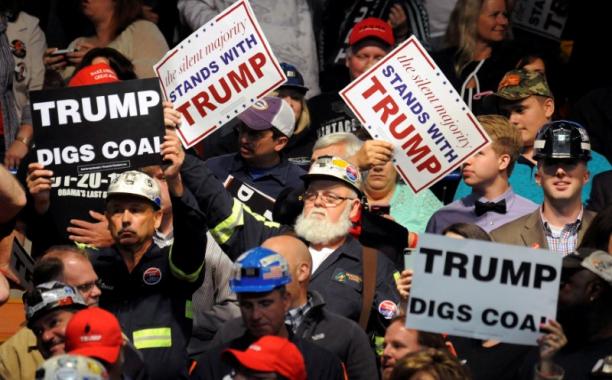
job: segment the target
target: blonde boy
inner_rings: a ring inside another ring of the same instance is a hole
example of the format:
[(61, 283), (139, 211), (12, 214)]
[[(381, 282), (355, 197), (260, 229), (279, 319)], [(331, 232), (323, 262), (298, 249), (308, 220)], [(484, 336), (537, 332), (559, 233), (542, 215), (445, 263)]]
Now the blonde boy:
[(478, 225), (487, 232), (526, 214), (531, 212), (537, 208), (536, 204), (514, 193), (508, 181), (520, 153), (522, 142), (520, 132), (510, 124), (506, 117), (495, 115), (484, 115), (477, 118), (492, 139), (492, 143), (478, 152), (464, 163), (462, 169), (463, 180), (472, 190), (471, 194), (453, 202), (434, 213), (427, 225), (426, 232), (435, 233), (440, 233), (448, 226), (455, 223), (470, 223)]

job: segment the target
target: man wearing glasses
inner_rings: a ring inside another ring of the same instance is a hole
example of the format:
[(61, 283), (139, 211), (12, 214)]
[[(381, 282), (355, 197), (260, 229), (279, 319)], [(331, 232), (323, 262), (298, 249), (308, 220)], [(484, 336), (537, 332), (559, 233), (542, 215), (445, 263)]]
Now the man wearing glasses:
[[(353, 222), (360, 212), (361, 176), (356, 167), (339, 157), (324, 156), (315, 161), (307, 174), (302, 177), (306, 185), (306, 191), (303, 196), (304, 207), (295, 224), (295, 231), (299, 237), (307, 241), (313, 261), (313, 270), (310, 282), (310, 290), (315, 290), (322, 294), (330, 310), (355, 321), (360, 319), (364, 289), (363, 250), (359, 242), (348, 234)], [(208, 226), (211, 234), (230, 257), (234, 260), (243, 252), (260, 244), (268, 238), (286, 232), (290, 227), (266, 220), (232, 197), (201, 161), (194, 157), (186, 156), (181, 171), (181, 176), (184, 184), (195, 196), (201, 211), (206, 214)], [(392, 262), (383, 255), (376, 255), (376, 285), (371, 305), (366, 305), (366, 313), (369, 307), (370, 315), (367, 331), (382, 334), (388, 321), (398, 313), (399, 296), (394, 285), (395, 271)]]
[[(85, 251), (73, 246), (63, 245), (50, 247), (36, 264), (34, 268), (33, 279), (34, 285), (51, 281), (60, 281), (75, 288), (79, 293), (82, 299), (88, 307), (97, 306), (101, 292), (98, 286), (99, 280)], [(21, 379), (33, 379), (36, 368), (43, 363), (44, 359), (37, 347), (37, 338), (29, 328), (23, 327), (0, 347), (0, 378)], [(144, 370), (142, 360), (136, 354), (135, 358), (130, 355), (130, 361), (135, 359), (139, 363), (140, 370)], [(59, 330), (61, 336), (54, 339), (63, 339), (65, 324)], [(45, 354), (45, 359), (49, 354)]]

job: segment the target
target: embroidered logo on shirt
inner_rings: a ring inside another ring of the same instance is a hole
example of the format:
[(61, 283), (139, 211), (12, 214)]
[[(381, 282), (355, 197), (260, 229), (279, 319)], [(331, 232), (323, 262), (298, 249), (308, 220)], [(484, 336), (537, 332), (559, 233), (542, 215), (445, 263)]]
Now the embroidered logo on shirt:
[(361, 276), (357, 275), (344, 271), (339, 271), (334, 274), (334, 280), (344, 283), (348, 281), (354, 282), (359, 284), (363, 282)]
[(160, 269), (156, 267), (149, 267), (143, 274), (143, 280), (145, 284), (150, 285), (154, 285), (158, 284), (161, 280), (162, 276), (162, 273)]

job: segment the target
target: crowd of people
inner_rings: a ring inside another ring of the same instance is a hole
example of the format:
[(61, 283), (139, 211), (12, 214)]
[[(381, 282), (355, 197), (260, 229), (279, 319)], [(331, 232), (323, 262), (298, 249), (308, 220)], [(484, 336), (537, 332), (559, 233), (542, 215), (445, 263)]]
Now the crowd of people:
[[(0, 346), (0, 379), (352, 379), (413, 380), (612, 379), (612, 198), (607, 85), (580, 84), (576, 63), (593, 53), (584, 42), (583, 12), (566, 13), (568, 29), (559, 38), (575, 39), (574, 54), (563, 44), (513, 26), (510, 0), (424, 0), (335, 2), (250, 0), (251, 6), (287, 80), (191, 149), (184, 149), (178, 135), (182, 115), (170, 101), (163, 102), (164, 133), (159, 146), (162, 164), (115, 173), (104, 189), (107, 197), (85, 201), (73, 196), (75, 207), (67, 211), (55, 195), (62, 179), (36, 158), (37, 141), (29, 98), (30, 91), (102, 85), (156, 77), (153, 65), (184, 38), (231, 5), (234, 1), (69, 0), (47, 1), (9, 0), (0, 5), (0, 305), (18, 294), (22, 297), (26, 323)], [(413, 278), (420, 275), (405, 265), (404, 255), (417, 248), (421, 233), (509, 244), (543, 250), (536, 254), (562, 256), (556, 317), (541, 322), (539, 340), (532, 346), (412, 329), (406, 323)], [(370, 136), (337, 92), (372, 67), (409, 36), (418, 38), (492, 141), (438, 183), (416, 194), (394, 168), (395, 145)], [(236, 180), (274, 205), (265, 215), (228, 188)], [(14, 245), (23, 246), (35, 264), (27, 277), (15, 267)]]

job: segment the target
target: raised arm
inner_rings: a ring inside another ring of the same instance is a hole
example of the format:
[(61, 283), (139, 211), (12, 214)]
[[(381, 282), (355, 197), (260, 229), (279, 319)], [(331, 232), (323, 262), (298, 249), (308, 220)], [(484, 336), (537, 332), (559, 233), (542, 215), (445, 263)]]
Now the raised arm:
[(26, 196), (23, 189), (19, 183), (14, 177), (4, 166), (0, 165), (0, 204), (3, 204), (0, 208), (0, 223), (6, 223), (16, 216), (19, 211), (26, 205)]

